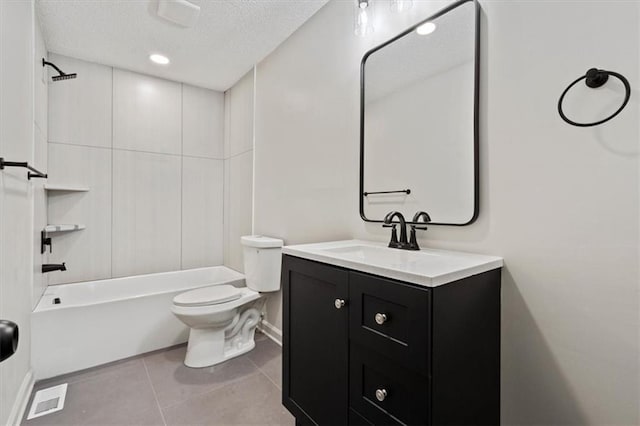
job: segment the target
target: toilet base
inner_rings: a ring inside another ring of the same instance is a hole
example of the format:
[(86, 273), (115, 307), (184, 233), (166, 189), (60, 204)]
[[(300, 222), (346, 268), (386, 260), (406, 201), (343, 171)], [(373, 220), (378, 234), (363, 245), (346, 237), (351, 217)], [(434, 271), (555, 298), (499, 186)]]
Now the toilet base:
[(188, 342), (187, 351), (184, 363), (187, 367), (196, 368), (209, 367), (221, 363), (250, 351), (255, 347), (254, 337), (259, 315), (258, 311), (250, 308), (241, 315), (237, 314), (239, 321), (233, 321), (234, 327), (191, 328)]

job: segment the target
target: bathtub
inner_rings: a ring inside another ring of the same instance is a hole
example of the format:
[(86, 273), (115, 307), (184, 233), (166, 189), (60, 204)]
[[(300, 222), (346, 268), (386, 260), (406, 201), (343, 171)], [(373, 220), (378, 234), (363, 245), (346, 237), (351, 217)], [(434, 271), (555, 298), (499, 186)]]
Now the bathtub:
[(32, 314), (32, 363), (35, 379), (40, 380), (76, 371), (174, 345), (187, 342), (189, 329), (171, 313), (170, 308), (174, 296), (187, 290), (212, 285), (230, 284), (239, 287), (244, 286), (244, 275), (223, 266), (212, 267), (52, 286), (48, 287)]

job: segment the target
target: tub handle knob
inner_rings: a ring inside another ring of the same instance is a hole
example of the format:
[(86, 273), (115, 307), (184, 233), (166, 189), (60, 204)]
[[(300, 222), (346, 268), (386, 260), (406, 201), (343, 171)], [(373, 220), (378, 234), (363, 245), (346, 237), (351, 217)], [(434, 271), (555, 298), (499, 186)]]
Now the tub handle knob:
[(0, 362), (1, 362), (12, 356), (17, 350), (18, 346), (19, 334), (19, 330), (18, 325), (11, 321), (4, 320), (0, 320)]

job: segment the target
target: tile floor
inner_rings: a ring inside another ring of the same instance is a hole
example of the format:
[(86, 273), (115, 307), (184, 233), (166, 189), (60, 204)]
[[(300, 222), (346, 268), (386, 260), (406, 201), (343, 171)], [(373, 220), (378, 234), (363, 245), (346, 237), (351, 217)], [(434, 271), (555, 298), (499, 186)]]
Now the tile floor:
[(265, 336), (257, 333), (255, 350), (213, 368), (191, 369), (184, 366), (183, 362), (186, 346), (182, 345), (80, 372), (38, 382), (33, 391), (63, 383), (69, 383), (64, 410), (30, 420), (23, 419), (23, 426), (48, 425), (283, 425), (294, 425), (294, 419), (281, 404), (281, 348)]

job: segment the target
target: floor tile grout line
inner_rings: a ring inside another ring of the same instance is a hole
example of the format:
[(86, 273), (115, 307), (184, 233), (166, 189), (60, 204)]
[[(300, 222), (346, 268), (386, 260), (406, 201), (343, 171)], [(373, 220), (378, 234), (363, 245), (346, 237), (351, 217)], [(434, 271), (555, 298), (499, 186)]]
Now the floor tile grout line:
[(212, 388), (200, 393), (197, 393), (186, 398), (172, 403), (165, 406), (164, 409), (168, 409), (185, 403), (193, 399), (198, 398), (213, 392), (219, 391), (229, 386), (231, 386), (254, 375), (265, 374), (256, 366), (256, 371), (242, 377)]
[(257, 368), (259, 372), (267, 378), (271, 383), (275, 385), (278, 390), (281, 390), (281, 386), (276, 383), (262, 368), (249, 357), (246, 358)]
[(143, 364), (149, 384), (152, 390), (154, 397), (155, 402), (158, 409), (164, 425), (167, 426), (167, 423), (163, 412), (159, 402), (155, 388), (152, 381), (145, 361), (143, 357), (141, 360)]
[(275, 381), (270, 378), (265, 372), (260, 369), (259, 368), (260, 373), (271, 383), (275, 386), (278, 391), (281, 391), (281, 387), (276, 384)]
[[(61, 379), (59, 375), (51, 378), (40, 380), (34, 384), (34, 390), (39, 390), (59, 385), (65, 383), (69, 385), (80, 383), (95, 379), (111, 373), (118, 369), (123, 368), (124, 364), (134, 360), (125, 359), (123, 360), (115, 361), (115, 363), (122, 361), (121, 365), (109, 363), (70, 373), (64, 374), (60, 376), (69, 376)], [(117, 367), (112, 370), (100, 372), (95, 374), (89, 374), (85, 377), (75, 380), (71, 380), (74, 375), (82, 376), (86, 370), (91, 370), (94, 368), (99, 368), (103, 366), (107, 368), (112, 367)], [(40, 388), (40, 386), (45, 386), (44, 388)]]
[[(232, 381), (213, 388), (206, 391), (189, 397), (183, 400), (172, 403), (163, 408), (160, 403), (158, 397), (155, 387), (151, 379), (149, 369), (146, 363), (145, 357), (137, 356), (138, 360), (142, 363), (157, 406), (164, 426), (168, 424), (163, 410), (166, 409), (183, 404), (194, 398), (199, 398), (211, 393), (222, 390), (237, 383), (254, 376), (264, 376), (269, 383), (273, 384), (278, 392), (281, 392), (281, 387), (255, 362), (248, 356), (244, 357), (248, 362), (248, 364), (255, 367), (254, 371), (246, 375), (237, 378)], [(72, 383), (78, 383), (100, 378), (104, 374), (108, 374), (112, 372), (104, 372), (94, 376), (86, 377)], [(125, 362), (117, 368), (125, 367), (126, 362)], [(51, 384), (51, 386), (55, 386), (57, 384)], [(32, 393), (31, 398), (33, 398), (34, 393)], [(156, 352), (163, 352), (162, 351), (154, 351)]]

